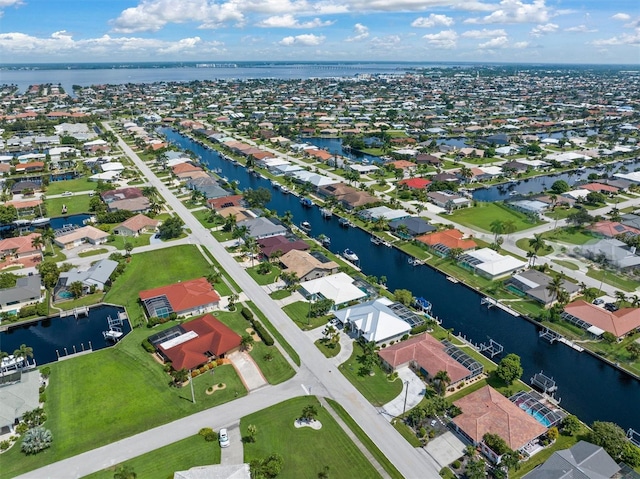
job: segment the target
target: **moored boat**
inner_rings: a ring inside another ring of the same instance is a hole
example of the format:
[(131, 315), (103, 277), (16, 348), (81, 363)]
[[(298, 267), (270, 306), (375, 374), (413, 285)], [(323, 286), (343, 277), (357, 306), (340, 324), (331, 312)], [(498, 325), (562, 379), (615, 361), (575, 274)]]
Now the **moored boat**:
[(346, 248), (343, 253), (343, 257), (348, 260), (355, 263), (359, 261), (359, 258), (356, 253), (352, 250), (348, 248)]

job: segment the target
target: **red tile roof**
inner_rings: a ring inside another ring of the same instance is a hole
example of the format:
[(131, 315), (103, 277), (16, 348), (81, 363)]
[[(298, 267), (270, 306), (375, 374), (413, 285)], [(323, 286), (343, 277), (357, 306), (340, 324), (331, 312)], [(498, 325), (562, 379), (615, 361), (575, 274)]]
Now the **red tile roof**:
[(309, 244), (299, 239), (292, 241), (284, 236), (280, 235), (274, 237), (264, 238), (257, 241), (261, 249), (262, 254), (268, 258), (277, 251), (281, 251), (282, 254), (285, 254), (292, 250), (298, 250), (305, 251), (310, 248)]
[(241, 342), (241, 337), (227, 326), (209, 313), (202, 317), (183, 324), (182, 328), (186, 331), (192, 331), (196, 333), (197, 337), (168, 349), (160, 348), (163, 353), (169, 358), (175, 370), (186, 369), (192, 369), (208, 361), (209, 357), (207, 353), (219, 357), (240, 346)]
[(588, 191), (617, 193), (619, 190), (619, 188), (613, 186), (600, 183), (591, 183), (584, 185), (580, 186), (580, 188), (590, 190)]
[(624, 308), (614, 312), (611, 312), (600, 307), (587, 302), (583, 300), (578, 300), (566, 305), (564, 311), (596, 327), (613, 334), (617, 337), (623, 336), (633, 330), (640, 327), (640, 308)]
[(624, 225), (618, 222), (608, 221), (610, 220), (605, 220), (594, 223), (586, 228), (587, 229), (600, 234), (607, 237), (611, 238), (621, 234), (630, 233), (634, 235), (640, 234), (640, 230), (635, 228)]
[(471, 239), (463, 239), (463, 233), (456, 229), (448, 229), (442, 231), (416, 237), (416, 240), (420, 241), (430, 246), (433, 246), (437, 244), (442, 244), (449, 248), (461, 248), (464, 250), (476, 248), (477, 244)]
[(141, 300), (145, 300), (161, 296), (165, 296), (169, 302), (174, 312), (179, 313), (199, 307), (208, 305), (219, 301), (220, 297), (205, 278), (199, 278), (192, 280), (178, 283), (158, 288), (142, 291), (138, 294)]
[(233, 206), (241, 206), (243, 201), (243, 195), (231, 195), (223, 197), (207, 199), (207, 203), (210, 209), (219, 210)]
[(404, 365), (412, 361), (416, 361), (420, 367), (428, 372), (432, 377), (440, 371), (447, 371), (453, 384), (469, 376), (472, 372), (459, 363), (444, 351), (445, 346), (440, 342), (427, 333), (418, 336), (383, 349), (379, 352), (379, 356), (395, 369), (399, 366)]
[(132, 231), (137, 232), (144, 228), (157, 228), (159, 221), (150, 218), (142, 214), (138, 214), (128, 219), (119, 225), (128, 229)]
[(409, 188), (414, 189), (423, 189), (432, 183), (431, 181), (423, 178), (410, 178), (408, 179), (404, 179), (399, 182), (400, 185), (405, 185)]
[(31, 233), (27, 235), (0, 240), (0, 254), (23, 254), (32, 252), (33, 253), (41, 253), (41, 247), (37, 247), (32, 246), (33, 239), (42, 236), (38, 233)]
[(454, 404), (462, 410), (462, 414), (455, 417), (453, 421), (460, 429), (476, 443), (480, 443), (485, 433), (491, 433), (500, 436), (512, 450), (518, 450), (534, 439), (546, 432), (546, 428), (532, 417), (490, 386), (486, 386), (454, 402)]
[(196, 171), (202, 171), (202, 168), (199, 167), (192, 164), (188, 162), (183, 162), (185, 163), (180, 163), (172, 167), (172, 172), (177, 175), (177, 174)]

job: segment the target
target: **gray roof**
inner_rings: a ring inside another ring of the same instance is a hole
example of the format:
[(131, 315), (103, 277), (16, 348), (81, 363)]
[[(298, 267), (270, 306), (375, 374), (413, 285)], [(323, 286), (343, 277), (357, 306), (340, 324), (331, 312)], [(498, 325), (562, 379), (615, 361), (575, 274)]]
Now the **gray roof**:
[(619, 268), (627, 268), (640, 266), (640, 257), (623, 242), (616, 239), (610, 238), (601, 240), (596, 242), (584, 244), (581, 248), (581, 253), (585, 256), (592, 258), (596, 258), (599, 254), (603, 254), (612, 265)]
[(20, 381), (0, 388), (0, 427), (8, 426), (14, 424), (16, 418), (21, 418), (24, 413), (39, 407), (39, 397), (40, 375), (38, 371), (23, 372)]
[(219, 183), (215, 179), (211, 177), (207, 178), (205, 177), (188, 180), (186, 184), (188, 188), (197, 190), (205, 194), (208, 199), (213, 198), (218, 198), (230, 195), (230, 193), (219, 185)]
[(283, 235), (287, 233), (287, 228), (282, 225), (273, 223), (272, 221), (267, 218), (261, 217), (249, 219), (238, 222), (238, 226), (247, 226), (249, 230), (249, 236), (259, 239), (260, 238), (271, 236)]
[(31, 300), (35, 298), (39, 300), (41, 293), (41, 280), (40, 275), (36, 274), (31, 276), (19, 277), (14, 288), (9, 288), (0, 290), (0, 305), (5, 305), (9, 303), (20, 302)]
[[(547, 304), (554, 300), (554, 298), (547, 289), (547, 285), (552, 281), (551, 277), (535, 269), (531, 268), (510, 278), (508, 282), (512, 284), (522, 291), (544, 303)], [(563, 279), (562, 284), (564, 288), (571, 296), (579, 291), (579, 286), (567, 280)]]
[(404, 218), (393, 220), (389, 223), (391, 229), (395, 230), (401, 225), (406, 225), (409, 233), (414, 236), (417, 235), (432, 232), (437, 230), (437, 228), (431, 225), (425, 220), (419, 217), (407, 217), (409, 218)]
[(594, 445), (585, 441), (581, 441), (569, 449), (558, 451), (551, 455), (546, 462), (523, 477), (528, 479), (610, 479), (621, 469), (616, 463), (602, 447)]
[(626, 226), (632, 227), (635, 228), (640, 229), (640, 215), (632, 214), (628, 214), (622, 215), (620, 223)]
[(108, 259), (104, 259), (92, 265), (89, 269), (82, 271), (75, 268), (67, 272), (60, 273), (59, 282), (62, 286), (67, 286), (74, 282), (78, 281), (84, 284), (97, 284), (104, 285), (118, 265), (118, 262)]

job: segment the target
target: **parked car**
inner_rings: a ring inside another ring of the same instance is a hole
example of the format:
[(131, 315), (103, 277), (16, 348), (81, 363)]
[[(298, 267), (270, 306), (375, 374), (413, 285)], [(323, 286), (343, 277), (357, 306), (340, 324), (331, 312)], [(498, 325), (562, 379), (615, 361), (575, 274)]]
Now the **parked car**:
[(219, 430), (219, 444), (221, 448), (225, 448), (230, 446), (230, 442), (228, 436), (227, 430), (228, 429), (224, 428)]
[(66, 191), (62, 193), (61, 196), (72, 196), (73, 194), (73, 193), (69, 191)]
[(434, 418), (430, 423), (431, 427), (435, 427), (437, 423), (437, 422)]
[(620, 308), (614, 303), (606, 303), (604, 307), (607, 310), (611, 312), (614, 312), (618, 310)]
[(598, 299), (593, 300), (593, 304), (596, 305), (602, 305), (604, 302), (604, 300), (600, 298), (596, 298)]

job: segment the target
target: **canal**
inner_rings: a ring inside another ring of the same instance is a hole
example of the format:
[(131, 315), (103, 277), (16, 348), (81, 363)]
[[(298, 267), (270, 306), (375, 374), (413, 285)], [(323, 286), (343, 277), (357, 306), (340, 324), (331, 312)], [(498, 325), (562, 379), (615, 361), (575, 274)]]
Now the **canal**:
[(387, 285), (391, 291), (399, 288), (410, 289), (415, 296), (423, 296), (433, 303), (433, 314), (441, 319), (444, 328), (452, 328), (456, 334), (460, 333), (476, 344), (492, 339), (503, 345), (505, 353), (515, 353), (521, 357), (524, 370), (523, 380), (527, 381), (534, 373), (542, 371), (556, 380), (562, 406), (588, 423), (598, 420), (615, 422), (624, 428), (640, 429), (640, 382), (584, 352), (580, 353), (562, 344), (550, 344), (538, 337), (536, 325), (496, 308), (488, 310), (480, 305), (481, 295), (460, 283), (452, 283), (441, 273), (428, 266), (410, 266), (407, 255), (397, 249), (371, 243), (369, 234), (357, 228), (342, 228), (336, 218), (324, 219), (317, 207), (306, 208), (301, 205), (298, 197), (284, 194), (270, 186), (269, 181), (249, 175), (244, 167), (235, 165), (223, 159), (216, 153), (169, 129), (161, 129), (167, 138), (182, 148), (193, 151), (211, 168), (220, 168), (227, 179), (238, 181), (240, 189), (264, 187), (272, 190), (272, 200), (266, 206), (280, 215), (291, 210), (296, 224), (307, 220), (311, 225), (311, 236), (325, 234), (331, 238), (331, 250), (338, 254), (348, 247), (357, 253), (364, 275), (387, 276)]
[[(102, 332), (108, 330), (108, 317), (117, 318), (118, 312), (124, 309), (112, 306), (103, 305), (89, 309), (88, 316), (79, 315), (76, 319), (73, 315), (62, 318), (56, 317), (41, 320), (27, 324), (14, 326), (0, 333), (0, 346), (3, 351), (11, 354), (23, 344), (33, 348), (34, 359), (38, 365), (57, 361), (58, 357), (63, 357), (91, 349), (95, 351), (112, 345), (113, 343), (104, 338)], [(125, 335), (131, 331), (129, 321), (125, 319), (120, 328)]]

